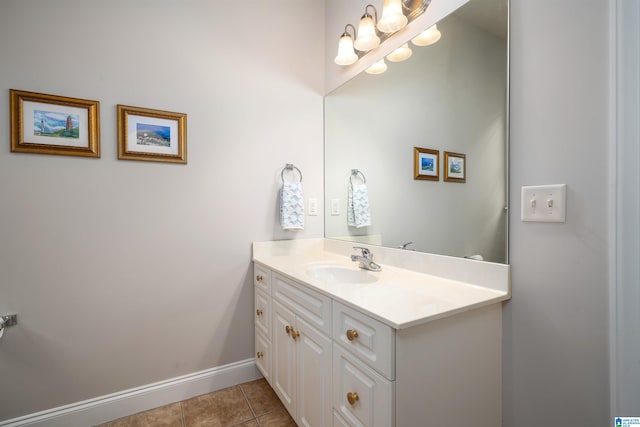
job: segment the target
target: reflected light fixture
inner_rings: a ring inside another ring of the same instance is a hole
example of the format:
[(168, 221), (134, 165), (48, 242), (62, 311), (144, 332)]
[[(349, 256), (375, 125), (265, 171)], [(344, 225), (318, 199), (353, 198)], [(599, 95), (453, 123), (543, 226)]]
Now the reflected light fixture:
[[(354, 43), (354, 46), (357, 50), (365, 52), (378, 47), (380, 43), (380, 38), (377, 36), (375, 24), (377, 21), (377, 11), (373, 5), (369, 4), (365, 8), (365, 12), (360, 20), (357, 33), (357, 37)], [(373, 8), (375, 20), (368, 12), (369, 7)]]
[(411, 40), (412, 43), (417, 46), (428, 46), (433, 44), (440, 40), (441, 36), (441, 32), (437, 29), (437, 25), (434, 25), (430, 27)]
[(387, 54), (387, 59), (392, 62), (399, 62), (403, 61), (407, 59), (412, 56), (412, 51), (407, 43), (406, 43), (396, 49), (388, 55)]
[(353, 40), (352, 36), (348, 33), (348, 27), (351, 27), (355, 37), (355, 28), (350, 24), (346, 24), (344, 32), (340, 38), (339, 43), (337, 56), (334, 58), (334, 62), (339, 65), (350, 65), (354, 63), (358, 60), (358, 57), (354, 50)]
[(403, 10), (402, 0), (384, 0), (382, 16), (378, 21), (377, 26), (378, 30), (385, 33), (392, 33), (401, 29), (407, 25), (408, 21), (407, 17), (404, 15)]
[(365, 70), (366, 73), (371, 74), (380, 74), (384, 73), (387, 69), (387, 66), (384, 60), (384, 58), (383, 58), (373, 64)]

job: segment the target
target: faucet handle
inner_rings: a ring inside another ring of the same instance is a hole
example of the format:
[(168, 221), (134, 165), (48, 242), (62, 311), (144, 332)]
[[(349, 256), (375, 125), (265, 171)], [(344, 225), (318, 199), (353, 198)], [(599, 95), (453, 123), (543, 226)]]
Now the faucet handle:
[(372, 254), (370, 250), (368, 248), (362, 247), (353, 247), (354, 250), (360, 250), (362, 254), (363, 257), (367, 258), (371, 258)]

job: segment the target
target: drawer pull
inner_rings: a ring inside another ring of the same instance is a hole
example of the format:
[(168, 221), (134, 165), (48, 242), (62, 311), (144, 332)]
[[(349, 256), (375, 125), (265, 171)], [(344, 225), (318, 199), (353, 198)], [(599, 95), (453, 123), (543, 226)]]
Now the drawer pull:
[(286, 324), (285, 329), (286, 332), (289, 336), (292, 331), (293, 331), (293, 327), (292, 327), (288, 325), (287, 326)]
[(258, 357), (256, 358), (262, 358), (264, 356), (263, 352), (259, 352), (261, 351), (257, 352), (256, 356)]
[(359, 401), (359, 396), (357, 392), (351, 393), (353, 392), (348, 392), (347, 395), (347, 399), (350, 405), (354, 406), (356, 402)]
[(258, 282), (262, 282), (264, 279), (265, 278), (261, 275), (257, 275), (256, 278), (256, 279)]
[(357, 337), (358, 339), (358, 334), (357, 330), (353, 329), (349, 329), (346, 331), (346, 335), (349, 341), (354, 341)]
[(298, 331), (294, 331), (292, 327), (291, 329), (291, 336), (294, 341), (296, 341), (299, 336), (300, 336), (300, 332)]
[(256, 315), (259, 316), (261, 316), (263, 314), (263, 310), (261, 309), (257, 309), (256, 311)]

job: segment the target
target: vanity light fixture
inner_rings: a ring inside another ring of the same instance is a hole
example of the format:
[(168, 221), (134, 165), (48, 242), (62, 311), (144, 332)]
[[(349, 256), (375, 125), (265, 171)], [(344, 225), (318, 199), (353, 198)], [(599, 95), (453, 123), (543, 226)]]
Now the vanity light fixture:
[[(357, 33), (357, 37), (354, 43), (354, 46), (357, 50), (365, 52), (378, 47), (380, 43), (380, 39), (377, 34), (375, 25), (378, 19), (377, 16), (377, 11), (373, 5), (369, 4), (365, 7), (365, 12), (360, 20)], [(373, 9), (375, 20), (368, 12), (369, 6)]]
[[(346, 24), (344, 32), (340, 38), (339, 43), (337, 56), (335, 57), (334, 62), (339, 65), (344, 65), (342, 66), (350, 65), (354, 63), (358, 60), (358, 57), (354, 50), (353, 39), (356, 33), (355, 28), (350, 24)], [(353, 32), (353, 37), (349, 34), (348, 30), (349, 26)]]
[(384, 0), (382, 16), (378, 22), (377, 25), (378, 30), (385, 33), (393, 33), (403, 28), (407, 25), (408, 21), (407, 17), (403, 14), (403, 7), (402, 0)]
[(373, 64), (365, 70), (366, 73), (375, 75), (384, 73), (387, 69), (387, 66), (384, 60), (384, 58), (383, 58)]
[(396, 49), (388, 55), (387, 54), (387, 59), (392, 62), (400, 62), (405, 60), (412, 56), (412, 51), (407, 43), (406, 43)]
[[(387, 39), (425, 12), (432, 0), (384, 0), (382, 16), (379, 20), (376, 8), (371, 4), (367, 4), (364, 14), (360, 19), (357, 32), (353, 25), (347, 24), (343, 33), (340, 37), (337, 56), (333, 59), (335, 63), (342, 66), (348, 66), (357, 62), (360, 57), (364, 56), (370, 51), (375, 49)], [(410, 57), (412, 53), (410, 48), (405, 44), (395, 52), (388, 55), (388, 59), (395, 62), (401, 61)], [(375, 64), (369, 68), (375, 70), (382, 69), (383, 60), (381, 64)], [(369, 8), (373, 9), (374, 17), (369, 13)]]
[(440, 40), (441, 36), (441, 32), (437, 29), (437, 25), (435, 24), (430, 27), (411, 40), (412, 43), (417, 46), (428, 46), (433, 44)]

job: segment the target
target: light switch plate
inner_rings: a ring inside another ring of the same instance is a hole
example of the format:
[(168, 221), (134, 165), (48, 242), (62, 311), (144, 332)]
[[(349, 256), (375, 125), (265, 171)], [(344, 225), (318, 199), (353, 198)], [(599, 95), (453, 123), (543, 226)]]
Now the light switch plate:
[(566, 184), (557, 184), (555, 185), (527, 186), (523, 186), (521, 190), (521, 221), (540, 222), (565, 222), (566, 218)]
[(309, 198), (308, 201), (308, 215), (311, 216), (317, 216), (318, 214), (318, 200), (315, 198)]
[(339, 216), (340, 214), (339, 199), (331, 199), (331, 215), (334, 216)]

